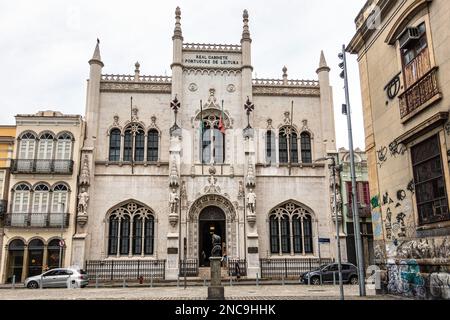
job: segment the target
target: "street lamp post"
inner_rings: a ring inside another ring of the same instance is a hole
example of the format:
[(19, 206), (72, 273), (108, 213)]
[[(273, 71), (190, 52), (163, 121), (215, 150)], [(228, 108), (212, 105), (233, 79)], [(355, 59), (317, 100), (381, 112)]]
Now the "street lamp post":
[(64, 221), (65, 203), (62, 203), (62, 202), (58, 204), (60, 204), (62, 208), (61, 213), (62, 217), (61, 222), (61, 239), (59, 243), (59, 268), (63, 267), (62, 266), (62, 249), (64, 244), (63, 241), (63, 233)]
[(361, 236), (360, 225), (360, 221), (358, 208), (356, 194), (357, 194), (355, 165), (354, 160), (354, 152), (352, 130), (351, 113), (349, 93), (348, 82), (348, 76), (346, 56), (346, 47), (344, 44), (342, 50), (338, 57), (343, 61), (338, 65), (343, 70), (340, 76), (344, 79), (344, 85), (346, 104), (344, 110), (347, 117), (348, 135), (349, 144), (350, 162), (351, 171), (352, 189), (351, 195), (352, 203), (352, 209), (354, 224), (355, 243), (357, 259), (358, 273), (360, 296), (366, 296), (364, 265), (364, 255)]
[(340, 298), (342, 300), (344, 300), (344, 294), (342, 274), (342, 262), (341, 255), (340, 238), (339, 223), (337, 206), (336, 173), (336, 161), (335, 157), (330, 156), (318, 159), (314, 162), (326, 161), (327, 160), (332, 160), (331, 169), (332, 167), (333, 181), (333, 188), (334, 206), (333, 210), (335, 215), (336, 233), (337, 250), (338, 270), (339, 276)]

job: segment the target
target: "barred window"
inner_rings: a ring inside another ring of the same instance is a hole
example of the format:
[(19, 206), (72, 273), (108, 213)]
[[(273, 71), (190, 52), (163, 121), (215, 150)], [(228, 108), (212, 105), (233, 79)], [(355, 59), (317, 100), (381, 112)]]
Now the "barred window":
[(450, 220), (450, 216), (443, 168), (442, 166), (441, 153), (439, 142), (439, 136), (436, 135), (418, 144), (411, 148), (412, 161), (416, 194), (417, 209), (419, 217), (419, 223), (422, 225)]

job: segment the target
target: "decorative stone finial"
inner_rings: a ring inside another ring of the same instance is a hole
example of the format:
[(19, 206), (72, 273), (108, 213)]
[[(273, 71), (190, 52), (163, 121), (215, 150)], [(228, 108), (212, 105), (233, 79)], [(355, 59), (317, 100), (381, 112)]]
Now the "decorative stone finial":
[(329, 72), (331, 69), (328, 67), (323, 50), (321, 52), (319, 67), (316, 72), (319, 73), (323, 71)]
[(282, 70), (283, 72), (283, 81), (284, 85), (287, 85), (288, 79), (287, 71), (287, 67), (285, 65)]
[(248, 40), (246, 41), (251, 41), (251, 39), (250, 35), (248, 21), (249, 23), (249, 19), (248, 11), (246, 10), (244, 10), (243, 15), (243, 24), (244, 22), (242, 37), (241, 41)]
[(101, 59), (99, 44), (100, 44), (100, 41), (97, 37), (97, 42), (92, 59), (89, 62), (89, 64), (96, 64), (94, 63), (101, 65), (102, 68), (104, 65)]
[(135, 79), (133, 80), (138, 81), (139, 81), (140, 70), (140, 66), (139, 62), (136, 62), (135, 65)]
[(283, 72), (283, 76), (287, 76), (287, 68), (285, 65), (282, 70)]
[(181, 10), (178, 6), (175, 11), (175, 17), (176, 21), (175, 25), (174, 34), (172, 38), (173, 40), (178, 39), (184, 40), (183, 39), (181, 25)]
[(136, 70), (134, 70), (138, 72), (140, 68), (140, 63), (138, 62), (136, 62), (135, 65)]

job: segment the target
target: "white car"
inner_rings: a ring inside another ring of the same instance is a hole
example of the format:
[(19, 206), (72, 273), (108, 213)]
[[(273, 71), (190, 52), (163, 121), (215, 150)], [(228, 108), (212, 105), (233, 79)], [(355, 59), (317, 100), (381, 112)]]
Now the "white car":
[(40, 288), (42, 283), (42, 288), (65, 288), (69, 287), (76, 288), (82, 288), (88, 285), (89, 281), (87, 273), (83, 269), (67, 268), (56, 268), (48, 271), (40, 275), (29, 277), (25, 280), (24, 285), (26, 288), (35, 289)]

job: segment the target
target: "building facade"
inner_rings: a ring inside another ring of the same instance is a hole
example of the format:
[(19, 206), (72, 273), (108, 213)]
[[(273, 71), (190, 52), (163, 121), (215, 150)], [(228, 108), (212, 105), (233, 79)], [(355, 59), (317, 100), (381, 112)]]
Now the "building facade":
[[(364, 254), (365, 270), (374, 263), (373, 249), (373, 236), (371, 216), (370, 195), (368, 176), (367, 158), (365, 152), (359, 149), (354, 150), (355, 158), (355, 168), (357, 187), (357, 193), (356, 195), (359, 212), (360, 222), (360, 229), (362, 234), (362, 238)], [(347, 260), (356, 265), (357, 259), (355, 243), (353, 213), (351, 191), (352, 193), (350, 155), (349, 151), (344, 148), (339, 149), (340, 179), (340, 188), (342, 204), (343, 230), (346, 236), (347, 252)]]
[(9, 191), (10, 163), (12, 156), (15, 138), (15, 126), (0, 126), (0, 258), (3, 250), (3, 243), (4, 217), (7, 212), (8, 197)]
[(369, 175), (376, 262), (385, 270), (385, 287), (389, 292), (425, 298), (450, 298), (448, 265), (450, 252), (450, 213), (448, 207), (450, 187), (449, 171), (450, 127), (448, 122), (450, 85), (449, 39), (450, 35), (450, 2), (442, 0), (406, 0), (402, 1), (386, 0), (369, 0), (356, 19), (357, 31), (347, 50), (358, 55), (362, 92), (364, 118)]
[[(228, 258), (245, 262), (245, 271), (249, 277), (261, 276), (262, 264), (269, 260), (294, 259), (300, 263), (308, 259), (333, 258), (335, 254), (334, 225), (331, 212), (329, 170), (323, 163), (315, 163), (315, 159), (336, 151), (332, 95), (329, 79), (330, 70), (322, 53), (317, 71), (318, 80), (290, 80), (284, 67), (282, 79), (252, 79), (253, 72), (248, 13), (244, 11), (242, 37), (239, 45), (185, 43), (181, 27), (181, 12), (177, 7), (173, 37), (172, 77), (141, 75), (138, 62), (133, 75), (111, 75), (102, 73), (103, 63), (98, 42), (90, 62), (90, 73), (87, 87), (86, 134), (81, 153), (81, 170), (78, 184), (80, 201), (75, 232), (72, 243), (72, 264), (83, 266), (111, 266), (127, 262), (129, 266), (164, 260), (165, 279), (176, 278), (185, 259), (197, 268), (207, 267), (211, 249), (211, 233), (217, 233), (223, 241), (222, 251)], [(319, 245), (318, 238), (332, 238), (332, 242)]]
[(71, 115), (64, 115), (59, 112), (51, 111), (43, 111), (33, 115), (16, 115), (16, 133), (14, 139), (14, 149), (9, 167), (11, 172), (8, 189), (9, 193), (7, 211), (3, 218), (4, 230), (3, 239), (3, 250), (1, 258), (1, 282), (21, 282), (28, 276), (40, 274), (44, 269), (71, 265), (71, 256), (72, 239), (75, 232), (75, 226), (77, 199), (77, 193), (80, 151), (84, 135), (84, 125), (81, 116)]

